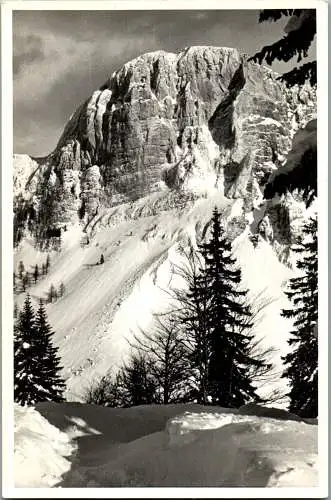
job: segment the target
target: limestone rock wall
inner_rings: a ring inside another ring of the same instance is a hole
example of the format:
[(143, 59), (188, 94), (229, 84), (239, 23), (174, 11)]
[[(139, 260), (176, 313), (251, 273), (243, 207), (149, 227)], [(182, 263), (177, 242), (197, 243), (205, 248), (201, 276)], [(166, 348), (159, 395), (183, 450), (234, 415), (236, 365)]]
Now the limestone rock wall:
[[(177, 54), (160, 51), (142, 55), (126, 64), (109, 78), (107, 82), (79, 107), (67, 124), (55, 150), (50, 154), (42, 168), (55, 179), (52, 186), (47, 183), (47, 197), (55, 197), (61, 225), (80, 216), (87, 220), (95, 215), (100, 205), (112, 205), (133, 200), (164, 188), (203, 194), (216, 187), (232, 198), (244, 197), (246, 210), (250, 210), (261, 194), (270, 174), (282, 165), (291, 147), (293, 134), (315, 116), (316, 100), (314, 90), (308, 87), (288, 90), (277, 80), (277, 76), (269, 70), (256, 64), (247, 62), (247, 58), (236, 49), (211, 47), (191, 47)], [(46, 196), (44, 191), (39, 199)]]

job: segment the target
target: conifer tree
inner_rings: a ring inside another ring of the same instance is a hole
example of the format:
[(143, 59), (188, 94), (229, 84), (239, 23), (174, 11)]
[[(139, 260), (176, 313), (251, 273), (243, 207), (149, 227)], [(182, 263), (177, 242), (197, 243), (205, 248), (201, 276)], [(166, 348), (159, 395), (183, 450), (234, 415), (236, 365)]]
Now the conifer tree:
[(39, 401), (46, 400), (59, 402), (63, 400), (63, 392), (65, 388), (65, 384), (59, 373), (61, 369), (59, 356), (57, 356), (58, 348), (54, 347), (52, 342), (52, 338), (54, 334), (48, 322), (45, 307), (41, 299), (37, 313), (35, 322), (36, 334), (36, 344), (38, 345), (40, 354), (40, 368), (41, 386), (39, 390)]
[(65, 292), (65, 286), (63, 282), (61, 282), (59, 289), (59, 296), (62, 297), (63, 297), (63, 296)]
[(43, 304), (41, 302), (36, 318), (33, 310), (29, 294), (27, 294), (23, 308), (14, 326), (14, 400), (21, 405), (33, 405), (41, 401), (63, 401), (62, 395), (65, 386), (63, 381), (58, 374), (60, 369), (59, 360), (56, 355), (57, 349), (53, 347), (51, 338), (53, 334), (47, 321), (46, 314)]
[(22, 405), (35, 403), (35, 374), (39, 372), (37, 352), (34, 347), (34, 341), (36, 333), (35, 328), (34, 313), (29, 294), (27, 294), (22, 311), (20, 312), (19, 317), (14, 326), (14, 400)]
[(51, 284), (48, 294), (48, 300), (49, 302), (53, 302), (53, 300), (56, 296), (56, 290), (54, 285), (52, 284)]
[(240, 290), (241, 278), (241, 272), (236, 264), (236, 260), (232, 255), (232, 246), (225, 236), (220, 223), (220, 216), (216, 208), (213, 213), (211, 235), (209, 242), (200, 245), (200, 251), (205, 261), (205, 265), (202, 270), (200, 282), (200, 293), (209, 295), (208, 312), (210, 335), (210, 354), (208, 375), (209, 379), (209, 393), (212, 403), (227, 407), (238, 407), (250, 400), (259, 401), (253, 380), (251, 380), (249, 368), (253, 366), (261, 367), (265, 364), (264, 360), (256, 358), (252, 355), (253, 343), (253, 336), (248, 333), (252, 325), (246, 320), (251, 317), (251, 312), (247, 302), (247, 290)]
[(23, 261), (21, 260), (19, 263), (18, 270), (19, 275), (18, 273), (18, 275), (20, 280), (22, 280), (24, 271), (25, 271), (25, 269)]
[(318, 340), (316, 335), (318, 315), (318, 286), (317, 239), (317, 218), (312, 218), (304, 226), (303, 231), (304, 237), (301, 243), (293, 249), (302, 255), (297, 264), (298, 269), (302, 271), (303, 275), (289, 280), (289, 290), (285, 292), (292, 303), (292, 308), (281, 311), (283, 316), (294, 320), (289, 345), (294, 349), (282, 358), (286, 366), (283, 376), (289, 379), (291, 389), (289, 393), (290, 400), (289, 411), (304, 417), (316, 417), (318, 413)]
[(13, 315), (14, 319), (17, 319), (19, 311), (18, 312), (18, 307), (16, 301), (14, 304), (14, 308)]
[(34, 282), (36, 283), (39, 277), (39, 268), (37, 263), (35, 266), (33, 277), (34, 275)]
[(45, 267), (45, 270), (46, 274), (48, 273), (50, 266), (51, 262), (50, 260), (50, 256), (48, 253), (47, 255)]
[(22, 287), (23, 291), (26, 291), (26, 289), (29, 285), (29, 277), (28, 273), (25, 273), (22, 278)]

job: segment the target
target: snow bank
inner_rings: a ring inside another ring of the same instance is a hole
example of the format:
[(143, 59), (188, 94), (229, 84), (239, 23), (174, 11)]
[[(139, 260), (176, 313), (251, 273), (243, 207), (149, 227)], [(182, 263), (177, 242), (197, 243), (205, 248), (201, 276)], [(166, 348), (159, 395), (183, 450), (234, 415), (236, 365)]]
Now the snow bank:
[[(163, 406), (151, 405), (125, 409), (107, 408), (76, 403), (55, 404), (45, 403), (38, 405), (38, 410), (51, 422), (58, 426), (68, 437), (72, 436), (72, 422), (83, 424), (85, 431), (76, 433), (78, 448), (65, 479), (57, 485), (63, 487), (141, 487), (145, 486), (162, 487), (314, 487), (318, 486), (317, 445), (317, 426), (295, 421), (287, 420), (284, 411), (281, 419), (242, 414), (236, 410), (187, 404)], [(34, 485), (44, 485), (41, 475), (38, 483), (36, 473)], [(277, 416), (277, 410), (270, 410), (268, 414)], [(31, 449), (36, 447), (32, 437)], [(39, 468), (39, 474), (45, 472)]]
[(70, 469), (70, 462), (67, 457), (71, 455), (75, 449), (75, 445), (71, 441), (69, 434), (62, 432), (51, 424), (34, 409), (15, 405), (14, 409), (15, 433), (14, 456), (14, 479), (15, 487), (50, 487), (58, 483), (62, 475)]

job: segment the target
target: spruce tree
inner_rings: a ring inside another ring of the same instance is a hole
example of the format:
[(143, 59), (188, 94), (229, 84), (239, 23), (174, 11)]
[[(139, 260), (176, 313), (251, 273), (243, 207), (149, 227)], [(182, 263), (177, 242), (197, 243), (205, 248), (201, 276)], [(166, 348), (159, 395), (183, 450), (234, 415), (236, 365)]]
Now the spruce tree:
[(31, 304), (31, 300), (29, 294), (27, 294), (23, 308), (14, 326), (14, 401), (22, 405), (34, 405), (38, 402), (43, 401), (63, 401), (62, 394), (65, 386), (63, 380), (59, 377), (58, 372), (60, 370), (59, 361), (56, 355), (57, 349), (52, 346), (51, 338), (53, 333), (47, 321), (46, 314), (44, 307), (41, 302), (36, 318)]
[(282, 358), (287, 366), (282, 376), (289, 379), (291, 389), (289, 393), (290, 400), (289, 411), (304, 417), (316, 417), (318, 413), (318, 340), (316, 335), (318, 315), (318, 286), (317, 239), (317, 218), (312, 218), (304, 226), (303, 230), (304, 238), (294, 250), (302, 255), (297, 264), (298, 269), (302, 271), (303, 275), (289, 280), (289, 290), (285, 292), (292, 303), (292, 308), (281, 311), (283, 316), (294, 320), (289, 344), (294, 349)]
[(248, 332), (252, 325), (248, 322), (251, 315), (250, 308), (247, 304), (247, 290), (240, 290), (241, 278), (241, 272), (236, 264), (236, 260), (232, 255), (232, 246), (225, 236), (220, 223), (220, 216), (216, 208), (213, 213), (211, 235), (209, 242), (200, 245), (200, 251), (205, 261), (201, 274), (201, 293), (209, 295), (208, 310), (210, 337), (210, 354), (208, 375), (209, 379), (209, 393), (212, 403), (226, 407), (238, 407), (250, 400), (259, 401), (253, 381), (250, 376), (252, 366), (261, 367), (265, 364), (264, 360), (258, 359), (252, 355), (253, 343), (253, 336)]
[(37, 353), (35, 347), (35, 340), (36, 334), (34, 312), (31, 304), (31, 300), (29, 294), (27, 294), (22, 311), (20, 312), (19, 317), (14, 326), (14, 400), (22, 405), (35, 403), (35, 392), (36, 376), (39, 372), (38, 359)]
[(63, 282), (61, 282), (59, 289), (59, 293), (58, 295), (62, 298), (64, 296), (66, 288), (65, 290), (65, 286)]
[(20, 280), (24, 279), (23, 278), (23, 274), (25, 270), (24, 264), (22, 260), (19, 262), (18, 271), (18, 275)]
[(46, 274), (48, 273), (51, 263), (50, 259), (50, 255), (48, 253), (47, 255), (45, 267), (45, 270)]
[(38, 264), (35, 265), (34, 274), (34, 282), (36, 283), (39, 277), (39, 269)]
[(46, 309), (41, 299), (37, 313), (35, 322), (36, 334), (36, 341), (39, 348), (40, 356), (40, 373), (42, 381), (40, 389), (40, 397), (45, 398), (40, 400), (58, 401), (63, 401), (63, 397), (62, 395), (65, 388), (65, 383), (58, 373), (61, 369), (59, 356), (57, 356), (58, 348), (54, 347), (52, 342), (52, 338), (54, 334), (48, 322), (47, 318)]
[(55, 298), (56, 294), (56, 290), (54, 285), (52, 284), (51, 284), (48, 294), (48, 301), (52, 303), (54, 298)]

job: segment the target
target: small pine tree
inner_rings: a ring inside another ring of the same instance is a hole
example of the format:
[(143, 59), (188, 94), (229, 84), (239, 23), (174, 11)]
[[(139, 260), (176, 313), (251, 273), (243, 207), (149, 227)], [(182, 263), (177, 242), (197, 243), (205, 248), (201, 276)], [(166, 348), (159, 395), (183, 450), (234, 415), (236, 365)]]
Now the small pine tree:
[(42, 275), (46, 275), (47, 273), (46, 269), (46, 265), (44, 262), (42, 265)]
[(239, 289), (241, 281), (241, 272), (236, 263), (236, 259), (232, 255), (232, 246), (225, 236), (220, 223), (220, 216), (216, 208), (213, 213), (211, 237), (208, 242), (200, 245), (200, 251), (205, 261), (205, 265), (201, 273), (201, 285), (197, 293), (209, 295), (208, 312), (210, 335), (210, 354), (208, 375), (209, 379), (209, 393), (213, 404), (228, 407), (238, 407), (252, 400), (259, 401), (253, 381), (250, 377), (250, 366), (261, 367), (265, 364), (264, 360), (258, 359), (252, 355), (253, 343), (253, 336), (247, 332), (251, 329), (252, 325), (247, 321), (252, 315), (250, 308), (247, 304), (247, 291)]
[(305, 224), (303, 229), (304, 239), (294, 250), (302, 255), (297, 264), (298, 269), (303, 272), (302, 276), (290, 279), (289, 288), (286, 294), (292, 303), (292, 308), (281, 311), (283, 316), (294, 320), (289, 344), (294, 349), (282, 359), (287, 367), (282, 376), (289, 379), (291, 389), (289, 394), (290, 400), (289, 410), (303, 417), (317, 417), (318, 413), (318, 341), (316, 333), (318, 316), (318, 273), (317, 250), (317, 218), (311, 218), (309, 222)]
[(65, 290), (65, 286), (63, 282), (62, 281), (59, 288), (59, 292), (58, 295), (62, 298), (64, 296), (66, 288)]
[(37, 263), (35, 266), (33, 277), (34, 275), (34, 282), (36, 283), (39, 277), (39, 268)]
[(48, 294), (48, 302), (52, 303), (54, 298), (55, 298), (56, 294), (56, 290), (54, 285), (52, 284), (51, 284)]
[(23, 274), (25, 270), (24, 264), (22, 260), (19, 262), (18, 271), (18, 276), (21, 281), (23, 278)]
[(47, 274), (50, 268), (51, 263), (50, 259), (50, 255), (48, 253), (47, 256), (45, 265), (45, 269), (46, 273)]
[(14, 270), (13, 275), (13, 286), (15, 292), (16, 289), (16, 274)]
[(17, 303), (15, 301), (14, 306), (13, 315), (14, 319), (17, 319), (18, 317), (19, 312), (18, 309)]
[(29, 277), (28, 273), (25, 273), (22, 278), (22, 287), (23, 291), (26, 291), (26, 289), (29, 285)]

